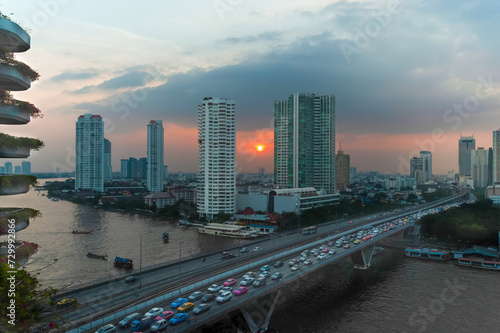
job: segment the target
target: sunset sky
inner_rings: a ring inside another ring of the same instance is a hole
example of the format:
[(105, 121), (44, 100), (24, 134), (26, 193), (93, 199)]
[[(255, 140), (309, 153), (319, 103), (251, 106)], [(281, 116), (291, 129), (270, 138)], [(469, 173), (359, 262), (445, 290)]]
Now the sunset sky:
[[(75, 125), (78, 116), (85, 113), (100, 114), (106, 122), (106, 138), (111, 141), (113, 171), (119, 171), (121, 158), (146, 157), (146, 131), (148, 122), (153, 119), (162, 120), (165, 128), (165, 162), (171, 172), (197, 172), (197, 106), (205, 96), (232, 98), (237, 105), (237, 162), (242, 172), (255, 172), (262, 166), (268, 173), (273, 171), (273, 102), (298, 92), (336, 95), (337, 146), (341, 141), (344, 152), (351, 155), (351, 164), (361, 171), (379, 171), (383, 173), (409, 173), (406, 162), (420, 150), (432, 150), (434, 174), (443, 174), (452, 169), (458, 172), (458, 140), (460, 135), (474, 135), (477, 147), (492, 147), (492, 131), (500, 128), (500, 98), (499, 41), (500, 2), (494, 0), (477, 2), (449, 1), (265, 1), (261, 0), (113, 1), (40, 0), (36, 1), (2, 0), (0, 10), (29, 31), (32, 41), (30, 50), (15, 56), (40, 72), (41, 77), (27, 92), (13, 92), (15, 98), (29, 101), (41, 108), (45, 116), (23, 126), (2, 126), (1, 131), (12, 135), (37, 137), (45, 141), (46, 147), (29, 158), (34, 172), (74, 171)], [(10, 160), (20, 166), (21, 160)]]

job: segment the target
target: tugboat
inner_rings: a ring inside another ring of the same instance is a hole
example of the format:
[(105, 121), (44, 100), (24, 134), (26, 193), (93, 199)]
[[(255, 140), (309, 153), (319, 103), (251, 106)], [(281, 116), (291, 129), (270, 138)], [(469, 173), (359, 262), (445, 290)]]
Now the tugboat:
[(116, 257), (114, 261), (115, 268), (116, 267), (123, 268), (132, 268), (133, 266), (133, 262), (131, 259)]
[(78, 230), (74, 230), (73, 229), (72, 234), (88, 234), (92, 232), (90, 231), (84, 231)]
[(169, 241), (169, 234), (166, 232), (164, 232), (163, 235), (163, 241), (166, 243), (170, 242)]

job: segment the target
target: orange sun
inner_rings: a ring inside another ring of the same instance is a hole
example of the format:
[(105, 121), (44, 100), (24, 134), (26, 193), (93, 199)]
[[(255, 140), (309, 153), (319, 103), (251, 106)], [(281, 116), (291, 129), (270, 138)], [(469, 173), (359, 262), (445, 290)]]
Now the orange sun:
[(255, 148), (259, 151), (263, 151), (264, 147), (261, 145), (259, 145)]

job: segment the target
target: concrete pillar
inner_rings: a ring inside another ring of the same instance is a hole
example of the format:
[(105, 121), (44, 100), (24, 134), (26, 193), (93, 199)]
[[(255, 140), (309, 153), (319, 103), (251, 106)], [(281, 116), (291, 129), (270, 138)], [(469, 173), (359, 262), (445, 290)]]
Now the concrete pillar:
[(372, 244), (358, 251), (351, 254), (351, 258), (356, 269), (366, 269), (371, 266), (371, 261), (373, 254), (373, 250), (375, 245), (373, 242)]

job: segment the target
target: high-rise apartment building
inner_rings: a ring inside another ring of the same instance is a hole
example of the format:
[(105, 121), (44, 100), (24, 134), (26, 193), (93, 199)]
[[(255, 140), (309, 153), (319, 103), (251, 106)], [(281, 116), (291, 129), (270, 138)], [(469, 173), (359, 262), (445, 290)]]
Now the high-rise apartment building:
[(486, 188), (488, 181), (488, 150), (486, 150), (482, 147), (480, 147), (475, 150), (471, 150), (471, 175), (474, 182), (474, 188)]
[(339, 191), (345, 191), (350, 183), (350, 155), (346, 154), (341, 150), (339, 150), (336, 155), (336, 169), (335, 167), (336, 173), (336, 189)]
[(131, 172), (130, 163), (129, 159), (121, 159), (120, 166), (121, 164), (120, 173), (122, 179), (127, 179), (131, 177)]
[(418, 185), (423, 184), (426, 182), (427, 178), (427, 173), (424, 169), (424, 158), (422, 157), (413, 157), (410, 161), (410, 177), (415, 178)]
[(138, 178), (141, 179), (147, 179), (147, 158), (143, 157), (138, 160)]
[(27, 161), (23, 161), (21, 164), (22, 174), (30, 174), (31, 172), (31, 162)]
[(147, 171), (147, 187), (150, 192), (159, 192), (163, 191), (164, 151), (164, 131), (162, 121), (158, 120), (151, 120), (147, 127), (147, 160), (148, 164)]
[(87, 114), (79, 116), (76, 125), (76, 166), (75, 189), (88, 189), (100, 192), (104, 192), (104, 165), (103, 161), (104, 143), (104, 123), (100, 115)]
[(104, 170), (104, 181), (111, 181), (112, 179), (112, 175), (111, 154), (111, 143), (108, 139), (104, 138), (104, 151), (103, 156)]
[(4, 174), (12, 174), (13, 172), (13, 167), (11, 162), (9, 161), (8, 161), (4, 163)]
[(488, 178), (487, 185), (490, 186), (493, 184), (493, 150), (490, 146), (490, 148), (488, 148)]
[(235, 176), (236, 170), (235, 148), (236, 144), (235, 117), (235, 104), (231, 99), (206, 97), (198, 107), (198, 144), (199, 158), (197, 196), (197, 210), (201, 217), (205, 217), (210, 220), (219, 213), (225, 213), (234, 214), (236, 207), (236, 180)]
[(471, 151), (475, 149), (475, 140), (473, 136), (467, 137), (463, 137), (461, 136), (459, 140), (459, 175), (471, 176)]
[(21, 174), (21, 166), (18, 165), (14, 167), (14, 174)]
[(291, 94), (287, 100), (274, 102), (274, 176), (276, 186), (282, 188), (294, 188), (313, 187), (319, 190), (323, 189), (327, 192), (335, 192), (335, 96), (331, 95), (319, 96), (309, 93)]
[(429, 151), (420, 151), (420, 156), (422, 159), (423, 167), (423, 171), (425, 174), (426, 181), (428, 181), (432, 180), (432, 153)]
[(496, 131), (493, 131), (493, 148), (492, 165), (493, 183), (495, 183), (500, 182), (500, 129)]

